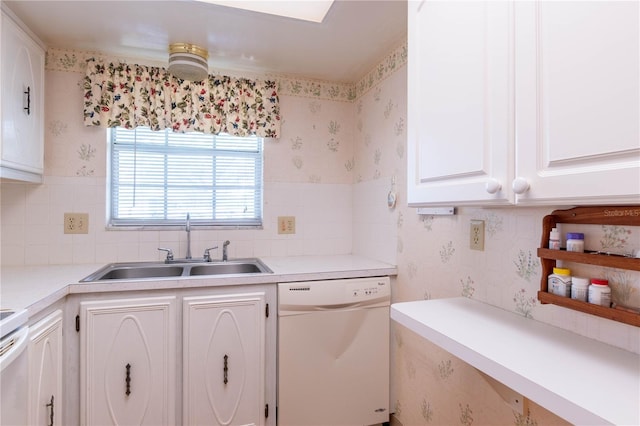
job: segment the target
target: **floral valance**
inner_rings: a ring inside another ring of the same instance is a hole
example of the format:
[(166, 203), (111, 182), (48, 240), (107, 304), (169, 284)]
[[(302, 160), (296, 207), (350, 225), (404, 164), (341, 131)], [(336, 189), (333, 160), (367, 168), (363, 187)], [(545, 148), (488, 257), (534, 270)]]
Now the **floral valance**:
[(103, 63), (94, 59), (88, 59), (84, 86), (84, 124), (90, 126), (134, 128), (138, 126), (147, 126), (154, 130), (170, 128), (177, 132), (194, 131), (213, 134), (226, 133), (236, 136), (254, 135), (273, 138), (279, 137), (281, 124), (276, 84), (272, 81), (256, 81), (248, 79), (209, 75), (208, 79), (201, 82), (184, 81), (173, 76), (164, 68), (118, 63)]

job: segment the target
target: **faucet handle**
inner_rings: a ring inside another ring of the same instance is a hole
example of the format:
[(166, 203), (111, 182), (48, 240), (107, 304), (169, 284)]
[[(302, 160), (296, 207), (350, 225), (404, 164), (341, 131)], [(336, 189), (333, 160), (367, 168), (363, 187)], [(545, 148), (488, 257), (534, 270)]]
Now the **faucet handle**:
[(174, 256), (171, 248), (158, 248), (159, 251), (166, 251), (167, 253), (165, 260), (166, 264), (167, 263), (170, 261), (174, 260)]
[(204, 250), (204, 254), (203, 257), (204, 261), (209, 262), (211, 262), (210, 250), (218, 249), (218, 246), (213, 246), (215, 247), (211, 247)]

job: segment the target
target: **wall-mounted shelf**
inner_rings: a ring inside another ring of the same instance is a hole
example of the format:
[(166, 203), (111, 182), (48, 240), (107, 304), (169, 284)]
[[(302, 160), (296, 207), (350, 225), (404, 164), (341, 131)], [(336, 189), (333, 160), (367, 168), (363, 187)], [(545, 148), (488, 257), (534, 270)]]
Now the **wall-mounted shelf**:
[(548, 242), (549, 232), (560, 223), (571, 224), (586, 224), (632, 226), (640, 226), (640, 206), (599, 206), (595, 207), (579, 207), (571, 209), (554, 211), (543, 219), (543, 227), (540, 247), (537, 252), (541, 260), (542, 270), (541, 284), (537, 299), (544, 304), (552, 304), (640, 327), (640, 314), (625, 309), (605, 307), (548, 293), (547, 280), (558, 260), (627, 270), (640, 271), (640, 258), (635, 258), (591, 252), (579, 253), (548, 249)]

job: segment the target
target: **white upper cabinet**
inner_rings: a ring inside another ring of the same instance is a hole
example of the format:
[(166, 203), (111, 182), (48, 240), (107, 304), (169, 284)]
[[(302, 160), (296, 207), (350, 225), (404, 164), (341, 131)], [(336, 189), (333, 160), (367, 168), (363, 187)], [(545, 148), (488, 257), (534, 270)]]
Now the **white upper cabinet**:
[(527, 180), (531, 189), (517, 196), (517, 203), (552, 203), (565, 200), (572, 204), (617, 203), (640, 203), (640, 111), (639, 107), (640, 81), (640, 10), (638, 1), (622, 2), (599, 1), (559, 2), (515, 2), (516, 66), (516, 154), (517, 176)]
[(512, 5), (507, 2), (474, 2), (410, 1), (408, 5), (408, 188), (408, 204), (448, 204), (454, 202), (485, 204), (510, 204), (515, 199), (508, 188), (513, 177), (512, 101), (513, 97), (512, 64), (513, 60)]
[(1, 61), (0, 74), (0, 90), (1, 98), (0, 117), (1, 121), (0, 138), (0, 177), (42, 183), (44, 154), (44, 73), (45, 51), (41, 44), (18, 24), (17, 18), (3, 7), (2, 12), (0, 54)]
[(408, 199), (410, 205), (475, 205), (640, 203), (639, 16), (638, 2), (454, 2), (409, 2), (408, 139)]

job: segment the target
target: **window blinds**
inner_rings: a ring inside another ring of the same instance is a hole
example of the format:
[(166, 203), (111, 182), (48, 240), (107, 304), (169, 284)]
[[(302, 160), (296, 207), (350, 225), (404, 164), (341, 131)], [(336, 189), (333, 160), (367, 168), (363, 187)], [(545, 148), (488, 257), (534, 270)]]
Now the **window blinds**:
[(169, 131), (152, 131), (148, 128), (126, 129), (118, 127), (111, 129), (110, 224), (114, 226), (169, 225), (184, 224), (187, 212), (191, 214), (191, 224), (239, 226), (258, 226), (262, 224), (262, 186), (263, 162), (262, 139), (257, 137), (236, 137), (223, 134), (177, 133)]

